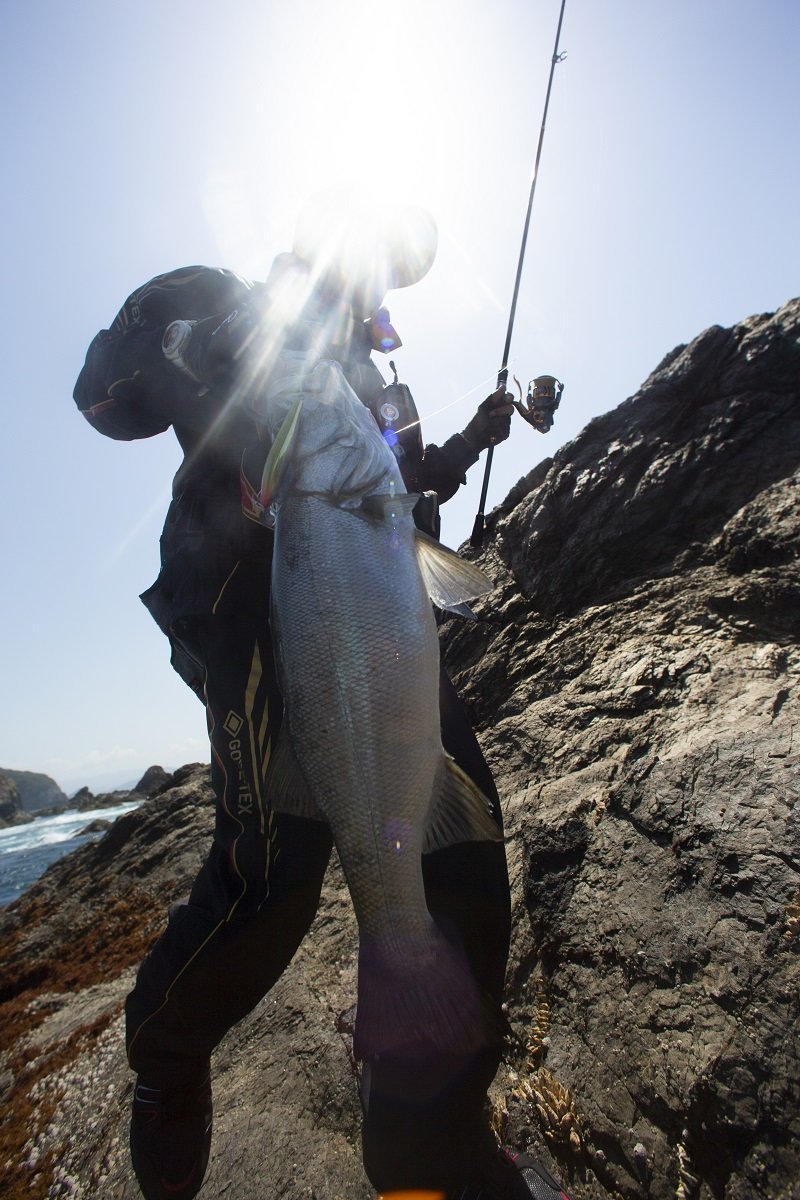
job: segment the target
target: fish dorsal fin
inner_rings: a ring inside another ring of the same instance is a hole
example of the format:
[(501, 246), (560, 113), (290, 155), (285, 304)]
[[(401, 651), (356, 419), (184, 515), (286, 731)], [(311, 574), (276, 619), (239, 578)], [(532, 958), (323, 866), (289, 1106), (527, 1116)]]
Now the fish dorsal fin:
[(475, 841), (503, 841), (502, 831), (492, 816), (489, 800), (474, 782), (452, 758), (446, 755), (439, 776), (439, 787), (430, 811), (423, 838), (423, 853), (428, 853), (446, 846)]
[(270, 808), (274, 811), (318, 821), (327, 822), (313, 799), (305, 777), (297, 760), (284, 723), (270, 759), (266, 782), (267, 792)]
[(491, 591), (494, 585), (482, 571), (422, 531), (417, 530), (415, 544), (418, 564), (430, 597), (439, 608), (456, 611), (468, 601)]
[(266, 460), (262, 475), (260, 494), (260, 502), (266, 509), (275, 496), (288, 460), (292, 441), (297, 428), (303, 401), (303, 394), (297, 394), (274, 439)]
[(390, 519), (394, 517), (410, 516), (419, 499), (419, 493), (403, 493), (392, 495), (384, 493), (365, 496), (360, 504), (363, 512), (369, 516), (381, 519)]

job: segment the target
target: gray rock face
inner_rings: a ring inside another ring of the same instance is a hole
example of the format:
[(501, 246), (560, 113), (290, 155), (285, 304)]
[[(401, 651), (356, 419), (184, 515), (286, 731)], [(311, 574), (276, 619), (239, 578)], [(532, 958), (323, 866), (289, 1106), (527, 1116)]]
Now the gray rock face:
[[(478, 607), (478, 623), (445, 622), (442, 647), (497, 776), (505, 809), (515, 908), (507, 1006), (515, 1037), (492, 1090), (493, 1124), (504, 1141), (535, 1152), (562, 1178), (575, 1200), (645, 1197), (660, 1200), (798, 1200), (800, 1196), (800, 1098), (797, 1026), (800, 1004), (800, 800), (798, 774), (800, 587), (800, 403), (800, 301), (773, 315), (710, 331), (666, 358), (637, 395), (588, 429), (519, 484), (489, 522), (492, 539), (478, 559), (498, 585)], [(0, 918), (3, 1111), (20, 1118), (4, 1125), (3, 1196), (136, 1198), (125, 1142), (131, 1086), (121, 1049), (121, 1004), (137, 963), (172, 901), (185, 893), (207, 847), (213, 820), (206, 770), (196, 766), (177, 773), (169, 788), (114, 824), (105, 837), (59, 862)], [(355, 993), (356, 930), (342, 875), (333, 867), (312, 932), (274, 991), (228, 1038), (214, 1060), (217, 1124), (206, 1196), (368, 1199), (358, 1148), (359, 1113), (350, 1041)]]
[(150, 796), (162, 789), (170, 782), (171, 776), (160, 765), (153, 765), (147, 769), (141, 778), (135, 786), (133, 791), (144, 796)]
[(794, 301), (772, 317), (757, 317), (731, 330), (712, 329), (668, 358), (633, 399), (591, 425), (547, 466), (535, 490), (493, 517), (494, 540), (483, 559), (501, 586), (482, 608), (477, 631), (451, 622), (443, 635), (446, 656), (503, 784), (516, 880), (516, 942), (509, 1000), (518, 1031), (535, 1049), (514, 1063), (521, 1079), (508, 1079), (510, 1136), (517, 1141), (541, 1133), (563, 1160), (574, 1158), (574, 1194), (693, 1195), (736, 1198), (800, 1195), (800, 1066), (797, 1037), (800, 858), (799, 726), (800, 542), (800, 303)]

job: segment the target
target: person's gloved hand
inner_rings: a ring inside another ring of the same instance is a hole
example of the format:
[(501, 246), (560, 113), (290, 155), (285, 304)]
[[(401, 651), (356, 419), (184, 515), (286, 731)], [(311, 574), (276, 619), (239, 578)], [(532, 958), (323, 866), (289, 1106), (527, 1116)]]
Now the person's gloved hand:
[(506, 440), (510, 434), (511, 416), (514, 410), (513, 397), (502, 386), (480, 404), (476, 414), (464, 430), (461, 435), (475, 451), (480, 451), (490, 446)]

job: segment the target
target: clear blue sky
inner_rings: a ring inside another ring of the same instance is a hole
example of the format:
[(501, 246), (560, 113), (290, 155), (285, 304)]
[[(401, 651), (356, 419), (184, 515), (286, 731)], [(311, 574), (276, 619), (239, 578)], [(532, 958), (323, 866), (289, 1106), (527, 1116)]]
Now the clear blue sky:
[[(137, 0), (135, 4), (9, 0), (4, 9), (0, 80), (3, 97), (3, 378), (5, 425), (0, 443), (2, 586), (0, 593), (0, 766), (47, 771), (67, 789), (133, 779), (153, 761), (169, 768), (208, 757), (202, 708), (170, 671), (166, 643), (137, 598), (157, 573), (158, 538), (179, 453), (172, 434), (128, 445), (99, 437), (78, 415), (70, 395), (90, 338), (109, 323), (128, 292), (154, 274), (189, 262), (230, 267), (257, 279), (290, 243), (296, 210), (320, 186), (366, 179), (429, 206), (440, 225), (440, 254), (428, 278), (388, 301), (405, 346), (395, 358), (420, 407), (428, 440), (441, 440), (464, 425), (490, 387), (499, 365), (560, 0), (400, 0), (384, 7), (361, 0), (296, 0), (286, 3)], [(556, 428), (543, 438), (516, 419), (512, 437), (496, 454), (490, 506), (535, 464), (632, 393), (667, 351), (714, 323), (729, 324), (800, 294), (798, 225), (800, 85), (800, 7), (795, 0), (567, 0), (561, 47), (568, 55), (556, 72), (512, 351), (512, 369), (524, 380), (547, 371), (567, 384)], [(482, 466), (445, 511), (444, 539), (455, 546), (469, 535), (479, 496)]]

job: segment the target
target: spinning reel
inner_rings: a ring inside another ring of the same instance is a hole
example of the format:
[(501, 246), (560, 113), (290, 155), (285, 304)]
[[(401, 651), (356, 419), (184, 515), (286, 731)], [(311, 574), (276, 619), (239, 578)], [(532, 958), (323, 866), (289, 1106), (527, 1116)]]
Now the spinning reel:
[(522, 387), (515, 375), (513, 380), (519, 391), (520, 399), (512, 401), (519, 415), (540, 433), (547, 433), (553, 425), (554, 414), (559, 405), (565, 385), (551, 375), (540, 375), (529, 382), (527, 394), (523, 401)]

